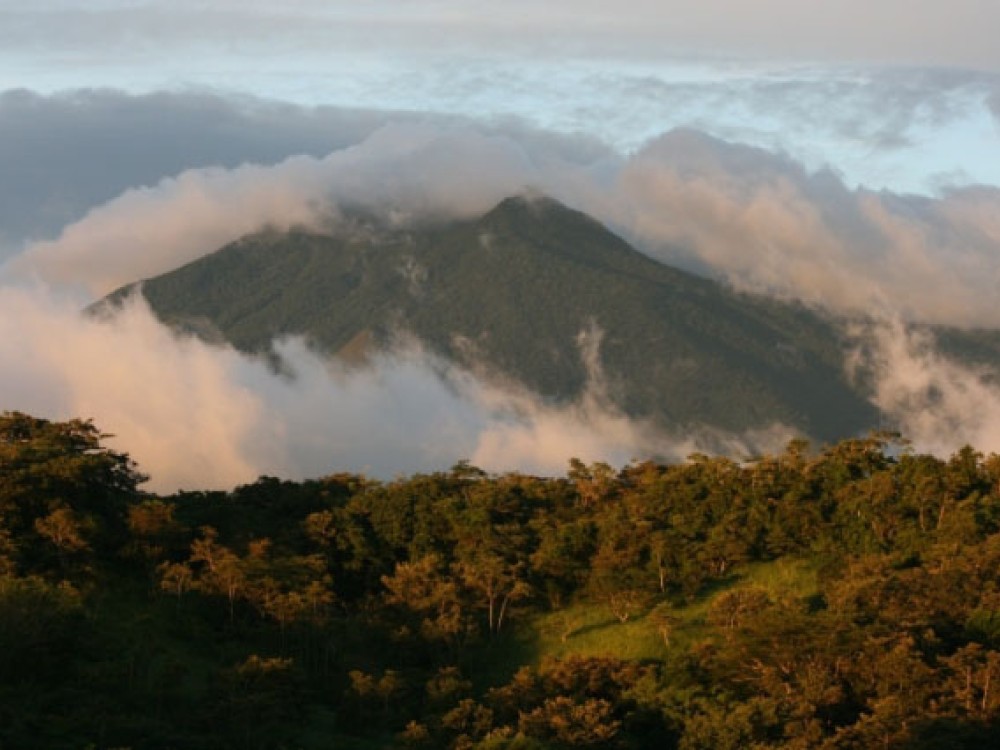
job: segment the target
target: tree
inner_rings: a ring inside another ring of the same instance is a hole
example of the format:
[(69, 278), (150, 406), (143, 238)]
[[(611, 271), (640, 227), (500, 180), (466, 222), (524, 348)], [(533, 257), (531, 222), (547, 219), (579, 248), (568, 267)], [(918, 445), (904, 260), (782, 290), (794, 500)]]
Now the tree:
[(970, 643), (942, 660), (948, 672), (946, 700), (955, 714), (982, 720), (989, 720), (1000, 714), (1000, 653), (984, 649), (979, 643)]
[(173, 552), (180, 546), (184, 529), (182, 525), (175, 519), (176, 505), (159, 499), (150, 498), (129, 506), (127, 510), (127, 521), (131, 542), (128, 551), (154, 567), (168, 552)]
[(405, 684), (400, 674), (396, 670), (386, 669), (380, 677), (357, 670), (353, 670), (348, 673), (351, 684), (349, 694), (354, 697), (362, 713), (367, 713), (372, 703), (377, 702), (380, 707), (383, 719), (388, 719), (393, 698), (403, 691)]
[(585, 507), (592, 507), (608, 500), (613, 496), (618, 486), (614, 469), (605, 462), (596, 462), (588, 466), (577, 458), (571, 458), (569, 470), (567, 476), (575, 485), (580, 502)]
[(493, 634), (499, 633), (502, 628), (506, 614), (513, 603), (526, 598), (531, 594), (531, 588), (524, 579), (525, 569), (522, 564), (508, 562), (498, 555), (486, 553), (457, 563), (456, 568), (465, 586), (479, 594), (484, 602), (487, 613), (488, 631)]
[(308, 617), (315, 625), (325, 621), (327, 610), (335, 598), (332, 589), (332, 577), (326, 573), (325, 559), (320, 555), (290, 555), (274, 554), (269, 539), (262, 539), (251, 542), (242, 566), (246, 578), (245, 596), (262, 616), (270, 617), (278, 623), (283, 637), (286, 629), (290, 624)]
[(623, 623), (647, 605), (652, 595), (652, 582), (647, 579), (643, 557), (647, 550), (646, 541), (638, 528), (631, 522), (622, 509), (618, 508), (604, 515), (599, 526), (600, 542), (590, 564), (589, 589), (594, 596), (607, 604), (616, 618)]
[(666, 648), (669, 648), (671, 644), (670, 638), (680, 620), (673, 612), (671, 607), (665, 603), (659, 604), (650, 611), (647, 617), (651, 624), (656, 628), (657, 632), (661, 637)]
[(235, 604), (246, 583), (246, 575), (243, 563), (239, 556), (228, 548), (218, 543), (218, 532), (211, 526), (202, 527), (202, 536), (192, 543), (189, 564), (196, 571), (194, 587), (203, 593), (224, 595), (227, 599), (230, 623), (235, 619)]
[(518, 483), (501, 480), (494, 483), (477, 482), (464, 492), (463, 502), (458, 503), (450, 515), (455, 543), (453, 570), (468, 592), (473, 593), (487, 613), (487, 629), (492, 635), (499, 632), (513, 604), (528, 597), (532, 593), (527, 578), (529, 552), (531, 541), (526, 522), (525, 506)]
[(709, 607), (708, 616), (709, 623), (728, 631), (732, 631), (740, 627), (746, 618), (766, 608), (770, 603), (770, 597), (765, 589), (755, 586), (733, 588), (721, 594), (714, 599)]
[(744, 702), (732, 703), (715, 698), (711, 700), (700, 699), (693, 705), (694, 710), (685, 719), (684, 731), (679, 747), (683, 750), (742, 750), (746, 748), (763, 748), (776, 746), (771, 743), (780, 737), (780, 719), (775, 701), (767, 697), (756, 697)]
[(464, 630), (463, 606), (457, 584), (443, 573), (440, 559), (435, 555), (427, 555), (414, 562), (399, 562), (392, 575), (383, 576), (382, 581), (386, 589), (385, 598), (387, 602), (415, 614), (420, 618), (419, 629), (425, 637), (455, 643)]
[(303, 696), (304, 691), (301, 676), (292, 659), (251, 654), (246, 659), (222, 673), (223, 694), (220, 715), (216, 721), (215, 732), (220, 735), (220, 729), (227, 728), (234, 735), (233, 742), (221, 742), (217, 739), (218, 744), (248, 748), (269, 748), (285, 746), (290, 728), (297, 726), (302, 714)]
[(538, 536), (538, 545), (530, 557), (530, 570), (546, 594), (551, 608), (558, 609), (571, 594), (586, 582), (589, 571), (589, 561), (595, 550), (596, 528), (592, 521), (586, 518), (572, 520), (549, 516), (542, 516), (533, 520), (532, 526)]
[(565, 696), (556, 696), (545, 700), (542, 705), (521, 715), (518, 725), (518, 730), (526, 735), (568, 747), (607, 746), (621, 731), (621, 722), (614, 717), (612, 704), (605, 699), (589, 698), (579, 702)]
[[(126, 537), (126, 509), (138, 496), (138, 486), (146, 479), (127, 455), (105, 447), (102, 442), (110, 436), (102, 433), (89, 421), (52, 422), (16, 412), (4, 412), (0, 417), (0, 526), (19, 540), (29, 539), (33, 532), (55, 545), (62, 555), (83, 550), (85, 545), (104, 555), (114, 552)], [(30, 565), (43, 565), (47, 555), (43, 549), (36, 553), (27, 545), (18, 550), (22, 561)]]
[(189, 565), (185, 563), (173, 563), (168, 561), (160, 564), (157, 569), (159, 576), (159, 585), (162, 590), (169, 592), (177, 597), (177, 607), (180, 608), (180, 601), (182, 594), (191, 589), (194, 582), (194, 573)]
[(83, 536), (84, 530), (83, 525), (75, 513), (67, 507), (61, 506), (54, 509), (49, 515), (36, 519), (34, 525), (37, 532), (43, 537), (49, 540), (55, 546), (61, 561), (73, 554), (89, 550), (90, 546)]

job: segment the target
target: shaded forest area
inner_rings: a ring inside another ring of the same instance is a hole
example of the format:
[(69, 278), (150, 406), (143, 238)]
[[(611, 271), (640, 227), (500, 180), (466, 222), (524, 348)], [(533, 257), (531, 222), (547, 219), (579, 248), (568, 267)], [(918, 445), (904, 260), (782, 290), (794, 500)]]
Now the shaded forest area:
[(635, 462), (620, 469), (572, 461), (564, 478), (488, 474), (463, 462), (445, 472), (382, 482), (346, 473), (298, 483), (266, 477), (230, 492), (186, 492), (160, 497), (141, 491), (143, 477), (127, 455), (108, 449), (90, 421), (52, 422), (17, 413), (0, 415), (0, 748), (566, 748), (976, 748), (1000, 746), (1000, 457), (965, 448), (946, 460), (913, 453), (894, 435), (848, 440), (815, 452), (793, 441), (782, 454), (743, 463), (697, 455), (677, 466)]

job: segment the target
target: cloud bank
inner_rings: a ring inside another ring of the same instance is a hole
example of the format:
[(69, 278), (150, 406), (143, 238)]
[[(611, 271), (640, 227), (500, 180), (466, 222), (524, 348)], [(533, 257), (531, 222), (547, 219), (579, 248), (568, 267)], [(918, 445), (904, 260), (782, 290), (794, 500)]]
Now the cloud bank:
[(486, 211), (502, 198), (528, 189), (547, 193), (602, 220), (646, 252), (666, 262), (725, 279), (738, 288), (798, 300), (847, 316), (887, 310), (910, 320), (962, 326), (1000, 326), (1000, 311), (992, 300), (1000, 278), (1000, 189), (986, 186), (954, 189), (932, 198), (850, 189), (830, 170), (810, 171), (786, 156), (684, 130), (670, 131), (630, 157), (527, 130), (478, 129), (464, 124), (400, 124), (381, 127), (362, 142), (320, 158), (294, 157), (275, 165), (189, 171), (148, 188), (132, 190), (93, 210), (54, 240), (33, 244), (7, 269), (62, 284), (81, 283), (97, 296), (126, 283), (170, 270), (264, 226), (323, 226), (336, 220), (339, 207), (363, 207), (393, 222), (471, 217)]
[[(134, 189), (91, 211), (52, 240), (32, 244), (8, 265), (13, 273), (36, 274), (48, 283), (84, 285), (94, 296), (104, 295), (119, 285), (164, 272), (216, 250), (225, 243), (262, 227), (324, 226), (336, 221), (341, 206), (371, 210), (394, 224), (414, 220), (465, 218), (481, 214), (505, 197), (537, 184), (552, 188), (583, 180), (582, 173), (600, 168), (601, 160), (584, 165), (574, 160), (577, 152), (571, 139), (556, 140), (526, 131), (527, 138), (481, 132), (468, 126), (385, 125), (361, 143), (319, 158), (298, 156), (269, 167), (246, 165), (230, 170), (217, 168), (188, 171), (148, 188)], [(590, 159), (596, 150), (584, 147), (581, 153)]]
[[(973, 326), (1000, 326), (993, 299), (1000, 276), (1000, 130), (1000, 53), (994, 39), (1000, 11), (978, 0), (852, 0), (820, 7), (790, 0), (737, 0), (511, 3), (388, 0), (377, 3), (160, 0), (12, 1), (0, 7), (0, 89), (30, 85), (46, 97), (20, 89), (0, 96), (0, 264), (0, 336), (2, 404), (54, 417), (92, 416), (140, 460), (162, 486), (227, 486), (262, 473), (300, 476), (360, 467), (381, 473), (440, 467), (464, 456), (492, 468), (560, 469), (567, 453), (604, 459), (718, 448), (735, 454), (783, 437), (781, 427), (752, 436), (703, 435), (684, 444), (622, 417), (601, 400), (599, 378), (581, 402), (557, 410), (522, 392), (498, 389), (412, 350), (385, 356), (363, 374), (336, 368), (292, 340), (279, 346), (296, 377), (278, 377), (257, 361), (167, 333), (137, 304), (105, 324), (81, 318), (63, 295), (81, 286), (88, 300), (127, 282), (170, 270), (260, 227), (328, 227), (345, 206), (365, 208), (394, 223), (473, 216), (512, 192), (545, 192), (599, 218), (650, 255), (752, 291), (761, 291), (844, 314)], [(878, 403), (937, 450), (966, 436), (990, 450), (996, 437), (979, 415), (994, 415), (992, 381), (937, 357), (927, 343), (887, 324), (869, 334)], [(218, 95), (218, 90), (249, 91), (299, 104)], [(97, 82), (142, 94), (95, 90), (55, 93)]]
[[(263, 363), (169, 333), (137, 302), (109, 323), (82, 318), (57, 290), (83, 283), (93, 295), (168, 270), (262, 226), (329, 226), (343, 206), (366, 208), (397, 224), (477, 215), (511, 193), (536, 189), (593, 214), (656, 257), (726, 279), (740, 288), (773, 293), (847, 315), (867, 313), (960, 325), (999, 326), (1000, 316), (992, 302), (1000, 271), (1000, 189), (985, 187), (955, 189), (933, 198), (851, 189), (830, 170), (811, 171), (788, 156), (723, 141), (692, 130), (671, 131), (628, 156), (583, 139), (546, 134), (517, 123), (402, 122), (379, 127), (358, 142), (320, 156), (295, 156), (274, 164), (192, 169), (148, 187), (130, 190), (93, 210), (52, 240), (35, 243), (5, 267), (0, 294), (0, 384), (6, 406), (56, 418), (91, 416), (154, 476), (157, 488), (232, 486), (263, 473), (302, 478), (344, 468), (382, 475), (446, 467), (463, 457), (492, 470), (562, 471), (569, 456), (618, 462), (652, 455), (673, 459), (698, 450), (739, 455), (778, 448), (790, 433), (778, 426), (740, 437), (707, 433), (679, 439), (623, 417), (600, 398), (600, 382), (577, 404), (556, 408), (517, 390), (500, 389), (412, 350), (385, 356), (369, 371), (342, 370), (293, 341), (279, 346), (295, 377), (276, 376)], [(989, 380), (941, 359), (919, 341), (890, 330), (873, 337), (877, 403), (922, 446), (945, 452), (968, 440), (985, 450), (1000, 449), (1000, 437), (990, 427), (1000, 400)]]
[[(570, 457), (623, 463), (635, 457), (681, 458), (691, 452), (718, 447), (718, 436), (675, 438), (615, 412), (595, 386), (576, 404), (559, 407), (544, 404), (527, 392), (491, 386), (412, 347), (379, 357), (368, 369), (350, 369), (319, 356), (294, 339), (277, 345), (289, 374), (277, 376), (266, 363), (189, 337), (179, 337), (158, 323), (142, 300), (134, 297), (112, 321), (97, 321), (41, 290), (0, 290), (0, 385), (6, 406), (56, 419), (77, 415), (95, 418), (98, 427), (114, 435), (109, 444), (128, 452), (152, 478), (151, 490), (228, 488), (265, 474), (293, 478), (316, 477), (342, 469), (387, 478), (403, 473), (446, 469), (463, 457), (488, 470), (562, 474)], [(742, 437), (728, 436), (724, 447), (744, 453), (777, 448), (790, 432), (776, 428)]]
[(0, 225), (0, 243), (15, 249), (23, 240), (53, 238), (66, 225), (82, 218), (86, 212), (131, 189), (151, 186), (191, 168), (217, 167), (231, 169), (246, 163), (270, 165), (300, 154), (318, 157), (361, 141), (395, 113), (324, 107), (305, 108), (283, 103), (202, 92), (162, 92), (133, 96), (108, 89), (84, 89), (43, 96), (21, 88), (0, 93)]
[[(371, 45), (413, 57), (478, 53), (556, 55), (573, 58), (613, 56), (635, 58), (672, 54), (808, 60), (861, 60), (908, 64), (930, 64), (1000, 70), (1000, 57), (991, 31), (1000, 25), (1000, 10), (979, 0), (866, 0), (843, 0), (835, 6), (782, 0), (758, 0), (751, 5), (737, 0), (704, 0), (696, 4), (680, 0), (624, 0), (612, 6), (598, 0), (552, 0), (544, 4), (513, 0), (501, 5), (480, 0), (414, 2), (394, 0), (363, 4), (309, 0), (277, 6), (260, 2), (203, 2), (199, 0), (86, 2), (63, 0), (44, 4), (8, 2), (0, 14), (0, 44), (38, 55), (37, 40), (45, 39), (62, 49), (69, 60), (108, 66), (116, 56), (132, 63), (162, 58), (169, 49), (202, 63), (213, 59), (222, 66), (243, 58), (274, 63), (282, 51), (315, 60), (330, 59), (330, 48), (348, 55), (372, 56)], [(239, 46), (225, 43), (238, 38)]]
[[(510, 130), (514, 121), (559, 134), (584, 134), (625, 155), (672, 128), (693, 128), (723, 139), (787, 153), (813, 170), (832, 164), (849, 186), (933, 194), (941, 187), (979, 183), (1000, 185), (1000, 154), (995, 103), (1000, 95), (1000, 75), (951, 70), (769, 65), (757, 66), (680, 62), (621, 63), (599, 61), (568, 65), (564, 61), (504, 60), (444, 61), (416, 71), (402, 62), (339, 73), (321, 64), (259, 80), (260, 66), (241, 65), (233, 81), (211, 83), (208, 92), (167, 84), (169, 90), (131, 95), (106, 89), (62, 90), (69, 86), (126, 85), (111, 74), (60, 83), (46, 96), (19, 88), (0, 94), (0, 163), (0, 242), (50, 238), (69, 222), (130, 188), (149, 186), (188, 169), (276, 163), (297, 154), (318, 157), (360, 142), (388, 123), (466, 121), (478, 127)], [(257, 96), (216, 93), (220, 86), (254, 92)], [(300, 97), (283, 85), (305, 86), (309, 93)], [(0, 46), (0, 91), (4, 85), (3, 50)], [(266, 100), (263, 96), (291, 99), (300, 103)], [(8, 85), (24, 86), (24, 78), (17, 78)]]
[(1000, 281), (1000, 189), (985, 186), (947, 191), (938, 199), (850, 189), (831, 171), (808, 172), (795, 161), (763, 150), (723, 142), (692, 131), (675, 131), (662, 137), (624, 164), (603, 215), (657, 257), (720, 275), (738, 288), (796, 299), (848, 316), (891, 310), (910, 320), (965, 326), (999, 326), (1000, 316), (990, 293)]

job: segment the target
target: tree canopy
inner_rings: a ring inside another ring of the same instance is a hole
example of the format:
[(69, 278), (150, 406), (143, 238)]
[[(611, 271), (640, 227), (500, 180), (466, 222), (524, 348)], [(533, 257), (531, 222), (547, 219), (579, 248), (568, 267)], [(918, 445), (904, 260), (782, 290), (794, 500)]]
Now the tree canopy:
[(150, 495), (129, 456), (103, 446), (104, 436), (90, 421), (53, 422), (10, 412), (0, 417), (0, 747), (271, 748), (287, 747), (606, 748), (979, 748), (1000, 741), (1000, 457), (965, 448), (946, 459), (914, 453), (895, 435), (873, 435), (814, 450), (795, 441), (782, 453), (743, 463), (700, 455), (680, 464), (633, 463), (619, 469), (573, 461), (562, 478), (489, 474), (461, 462), (450, 470), (383, 482), (348, 473), (295, 483), (268, 477), (230, 491)]

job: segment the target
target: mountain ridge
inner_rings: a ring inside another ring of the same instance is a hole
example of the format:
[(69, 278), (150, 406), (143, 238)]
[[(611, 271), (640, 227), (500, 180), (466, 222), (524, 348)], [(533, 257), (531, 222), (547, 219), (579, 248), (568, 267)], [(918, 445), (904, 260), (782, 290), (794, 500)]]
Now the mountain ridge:
[[(515, 196), (504, 200), (478, 218), (407, 229), (379, 226), (363, 220), (331, 233), (266, 231), (247, 236), (179, 269), (142, 282), (139, 288), (161, 321), (222, 339), (245, 351), (266, 352), (275, 337), (303, 334), (322, 352), (337, 353), (364, 338), (369, 346), (388, 346), (394, 330), (402, 329), (441, 356), (464, 365), (482, 364), (556, 402), (569, 402), (583, 394), (590, 375), (576, 339), (592, 325), (602, 333), (599, 360), (616, 406), (629, 416), (646, 417), (674, 431), (702, 425), (738, 432), (781, 422), (819, 440), (831, 440), (871, 428), (877, 416), (866, 395), (848, 381), (842, 366), (847, 345), (835, 324), (802, 306), (734, 292), (721, 284), (663, 264), (643, 254), (594, 219), (548, 198)], [(112, 304), (137, 287), (132, 284), (110, 295)]]

